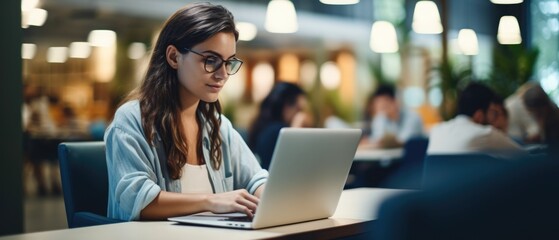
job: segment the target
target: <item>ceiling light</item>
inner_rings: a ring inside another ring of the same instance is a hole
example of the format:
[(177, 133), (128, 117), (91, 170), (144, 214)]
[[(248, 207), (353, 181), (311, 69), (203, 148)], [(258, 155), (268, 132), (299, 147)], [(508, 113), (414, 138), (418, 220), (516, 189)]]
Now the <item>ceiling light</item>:
[(91, 52), (91, 47), (88, 42), (72, 42), (69, 47), (70, 57), (71, 58), (76, 58), (85, 59), (89, 57)]
[(147, 50), (145, 49), (147, 49), (145, 44), (140, 42), (134, 42), (130, 44), (128, 48), (128, 56), (130, 59), (134, 59), (134, 60), (142, 58), (146, 54)]
[(66, 47), (49, 47), (47, 50), (47, 62), (52, 63), (62, 63), (66, 62), (68, 55), (68, 48)]
[(518, 4), (523, 2), (523, 0), (491, 0), (492, 3), (497, 4)]
[(22, 59), (33, 59), (36, 53), (37, 46), (35, 45), (37, 44), (27, 43), (23, 43), (22, 46)]
[(502, 16), (499, 22), (497, 38), (499, 43), (505, 45), (520, 44), (522, 41), (519, 24), (515, 16)]
[(443, 30), (440, 17), (439, 12), (436, 5), (433, 1), (418, 1), (415, 6), (413, 17), (412, 28), (416, 33), (425, 34), (440, 34)]
[(270, 32), (275, 33), (292, 33), (296, 32), (298, 28), (297, 17), (296, 13), (295, 8), (292, 2), (288, 0), (273, 0), (269, 2), (267, 9), (265, 24), (265, 29)]
[(470, 29), (462, 29), (459, 31), (458, 38), (458, 44), (461, 51), (464, 55), (477, 55), (479, 51), (478, 46), (478, 41), (477, 36), (474, 30)]
[(321, 3), (331, 5), (348, 5), (355, 4), (359, 3), (359, 0), (320, 0)]
[(40, 26), (44, 25), (48, 15), (48, 13), (46, 10), (38, 8), (34, 8), (30, 10), (25, 12), (24, 11), (27, 26), (28, 25), (35, 26)]
[(370, 39), (370, 47), (374, 52), (381, 53), (390, 53), (397, 52), (399, 48), (398, 45), (396, 32), (394, 26), (390, 22), (384, 21), (377, 21), (372, 24)]
[(23, 12), (28, 11), (34, 8), (37, 8), (39, 3), (39, 0), (22, 0), (21, 3), (21, 11)]
[(325, 88), (329, 90), (333, 90), (338, 88), (341, 82), (341, 73), (339, 68), (337, 64), (331, 61), (326, 61), (328, 62), (323, 63), (320, 69), (320, 79), (322, 84)]
[(114, 31), (110, 30), (94, 30), (89, 33), (88, 40), (91, 46), (101, 47), (105, 47), (109, 46), (116, 45), (116, 34)]
[(249, 41), (253, 40), (256, 36), (257, 32), (257, 28), (254, 24), (246, 22), (238, 22), (237, 21), (236, 26), (239, 32), (239, 40), (244, 41)]

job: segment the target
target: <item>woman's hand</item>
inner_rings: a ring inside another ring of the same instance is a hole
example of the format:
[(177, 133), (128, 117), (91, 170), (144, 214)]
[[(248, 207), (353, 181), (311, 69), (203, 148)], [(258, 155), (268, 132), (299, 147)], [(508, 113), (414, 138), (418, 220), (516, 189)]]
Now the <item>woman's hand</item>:
[(252, 195), (244, 189), (210, 195), (208, 199), (209, 203), (209, 210), (214, 213), (220, 213), (239, 212), (247, 214), (247, 216), (252, 217), (257, 207), (259, 202), (258, 198)]

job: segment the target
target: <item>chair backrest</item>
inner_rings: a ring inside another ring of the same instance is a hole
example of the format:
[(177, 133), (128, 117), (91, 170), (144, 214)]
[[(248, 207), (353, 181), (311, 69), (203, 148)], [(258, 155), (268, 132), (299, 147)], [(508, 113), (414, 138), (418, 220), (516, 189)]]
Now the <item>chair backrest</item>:
[(108, 176), (105, 153), (105, 143), (102, 141), (94, 142), (63, 142), (58, 146), (60, 164), (61, 176), (65, 206), (68, 224), (70, 228), (76, 227), (75, 215), (79, 212), (87, 212), (97, 214), (101, 216), (106, 216), (107, 211), (108, 187)]
[(424, 160), (423, 179), (422, 187), (425, 189), (439, 186), (442, 184), (447, 184), (450, 182), (459, 182), (471, 177), (482, 178), (497, 169), (502, 167), (512, 160), (505, 160), (482, 153), (465, 153), (463, 154), (449, 154), (427, 155)]
[(429, 142), (428, 138), (423, 136), (419, 136), (410, 139), (405, 142), (403, 148), (404, 150), (402, 158), (402, 164), (417, 164), (422, 166), (426, 153)]
[(423, 164), (429, 141), (428, 137), (421, 136), (410, 138), (405, 142), (403, 148), (403, 155), (396, 168), (387, 179), (381, 185), (381, 187), (394, 188), (416, 189), (420, 189), (422, 184)]
[[(559, 239), (559, 234), (557, 230), (557, 217), (559, 213), (559, 182), (557, 178), (559, 174), (559, 163), (555, 161), (548, 161), (544, 159), (517, 159), (521, 161), (498, 159), (490, 159), (480, 155), (442, 156), (426, 157), (426, 166), (431, 163), (433, 159), (447, 162), (464, 160), (473, 165), (465, 165), (471, 167), (477, 165), (484, 168), (483, 176), (467, 176), (459, 181), (448, 181), (428, 190), (416, 191), (406, 195), (400, 195), (384, 201), (377, 211), (377, 218), (370, 231), (371, 235), (366, 239), (383, 239), (387, 240), (414, 239)], [(500, 160), (497, 165), (488, 164), (493, 160)]]

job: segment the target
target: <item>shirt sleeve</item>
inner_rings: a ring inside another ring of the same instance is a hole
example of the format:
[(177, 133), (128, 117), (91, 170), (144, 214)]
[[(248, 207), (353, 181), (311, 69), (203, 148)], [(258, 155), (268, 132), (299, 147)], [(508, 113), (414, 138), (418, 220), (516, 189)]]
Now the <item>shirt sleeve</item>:
[(234, 184), (234, 189), (245, 189), (253, 195), (256, 189), (267, 181), (268, 173), (265, 169), (262, 169), (255, 156), (239, 134), (232, 126), (231, 122), (227, 119), (223, 117), (222, 126), (222, 130), (224, 138), (223, 140), (229, 148), (224, 150), (229, 152), (228, 156), (233, 166)]
[(398, 135), (398, 140), (403, 143), (413, 137), (423, 135), (423, 124), (421, 118), (414, 112), (408, 111), (404, 113), (403, 112), (402, 116), (404, 119), (402, 121), (402, 125)]
[(157, 179), (153, 163), (154, 162), (149, 160), (154, 158), (153, 153), (149, 145), (141, 133), (129, 130), (125, 127), (114, 126), (109, 128), (105, 137), (109, 180), (109, 198), (108, 209), (109, 217), (125, 220), (139, 220), (141, 210), (154, 200), (162, 189), (156, 184)]
[(374, 115), (374, 117), (371, 124), (372, 124), (371, 129), (371, 140), (376, 140), (380, 139), (386, 134), (389, 123), (389, 121), (388, 117), (384, 114), (379, 113)]

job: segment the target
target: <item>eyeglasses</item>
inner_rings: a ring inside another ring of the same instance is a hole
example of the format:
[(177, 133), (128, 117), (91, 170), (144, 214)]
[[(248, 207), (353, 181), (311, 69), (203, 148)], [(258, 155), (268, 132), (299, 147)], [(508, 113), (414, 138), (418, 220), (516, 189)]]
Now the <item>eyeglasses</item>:
[(225, 63), (225, 68), (228, 75), (232, 75), (238, 72), (238, 71), (241, 67), (243, 63), (243, 61), (237, 58), (232, 58), (228, 60), (225, 60), (219, 57), (212, 55), (208, 56), (188, 48), (184, 48), (184, 50), (191, 52), (200, 56), (204, 57), (204, 70), (209, 73), (211, 73), (215, 72), (221, 68), (224, 63)]

